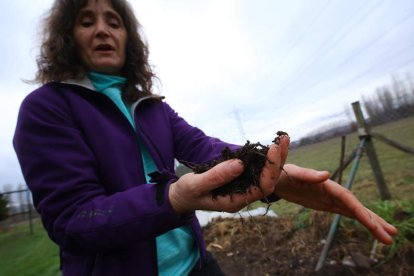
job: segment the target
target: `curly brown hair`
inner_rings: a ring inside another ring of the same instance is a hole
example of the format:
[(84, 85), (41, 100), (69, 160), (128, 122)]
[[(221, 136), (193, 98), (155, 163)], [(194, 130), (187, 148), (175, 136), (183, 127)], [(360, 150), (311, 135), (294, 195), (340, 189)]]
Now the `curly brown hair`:
[[(87, 72), (80, 57), (77, 53), (73, 36), (73, 30), (76, 18), (80, 10), (87, 4), (88, 0), (55, 0), (53, 5), (43, 23), (43, 37), (39, 55), (37, 59), (38, 70), (36, 74), (35, 81), (43, 84), (52, 81), (64, 81), (70, 79), (75, 79), (84, 77)], [(147, 44), (143, 39), (143, 35), (141, 31), (141, 26), (134, 14), (132, 8), (126, 0), (109, 0), (115, 10), (122, 18), (128, 37), (126, 48), (126, 61), (121, 74), (128, 79), (123, 94), (124, 99), (130, 102), (134, 101), (144, 96), (152, 94), (152, 89), (153, 81), (156, 77), (148, 61), (149, 52)]]

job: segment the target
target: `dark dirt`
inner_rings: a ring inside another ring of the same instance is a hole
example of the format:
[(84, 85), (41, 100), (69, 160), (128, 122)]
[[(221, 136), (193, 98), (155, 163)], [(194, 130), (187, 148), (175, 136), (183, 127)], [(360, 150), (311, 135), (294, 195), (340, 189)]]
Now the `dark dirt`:
[[(245, 169), (241, 175), (232, 181), (212, 191), (213, 197), (237, 194), (247, 194), (252, 186), (260, 187), (260, 175), (263, 167), (268, 160), (267, 157), (267, 153), (269, 149), (269, 146), (259, 143), (252, 143), (248, 140), (245, 145), (239, 149), (233, 152), (227, 146), (221, 153), (221, 157), (207, 164), (203, 164), (192, 167), (193, 173), (202, 173), (210, 169), (216, 165), (224, 161), (235, 158), (239, 159), (243, 162)], [(289, 135), (285, 132), (279, 131), (275, 134), (277, 135), (272, 142), (278, 145), (281, 135)]]
[[(330, 251), (325, 266), (318, 272), (314, 271), (316, 265), (323, 247), (322, 241), (326, 238), (332, 216), (326, 213), (313, 211), (307, 225), (298, 225), (294, 216), (288, 216), (277, 218), (264, 216), (245, 219), (227, 219), (218, 218), (204, 228), (205, 237), (208, 250), (214, 255), (227, 276), (260, 275), (387, 275), (414, 275), (414, 247), (400, 247), (396, 254), (390, 260), (385, 259), (391, 247), (379, 244), (373, 256), (376, 261), (371, 261), (369, 257), (373, 244), (373, 240), (369, 233), (357, 225), (350, 227), (341, 227), (337, 237), (337, 241)], [(345, 259), (349, 259), (355, 266), (345, 265), (341, 262)]]

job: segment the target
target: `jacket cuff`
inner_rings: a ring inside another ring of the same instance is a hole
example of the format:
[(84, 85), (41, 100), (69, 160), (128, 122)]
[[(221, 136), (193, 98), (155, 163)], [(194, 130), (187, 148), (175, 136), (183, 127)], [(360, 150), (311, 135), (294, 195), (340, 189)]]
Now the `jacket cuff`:
[[(151, 178), (150, 180), (152, 183), (156, 183), (156, 203), (160, 206), (164, 204), (166, 199), (172, 210), (173, 209), (169, 201), (169, 188), (172, 183), (176, 182), (179, 178), (178, 176), (166, 170), (160, 171), (162, 172), (157, 171), (149, 174)], [(195, 216), (195, 212), (196, 211), (180, 215), (179, 217), (188, 223), (192, 223), (191, 222)]]

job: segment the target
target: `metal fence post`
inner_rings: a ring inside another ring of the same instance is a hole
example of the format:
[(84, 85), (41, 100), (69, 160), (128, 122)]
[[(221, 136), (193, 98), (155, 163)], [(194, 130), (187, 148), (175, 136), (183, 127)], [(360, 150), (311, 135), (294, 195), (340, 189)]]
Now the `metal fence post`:
[[(324, 246), (315, 268), (315, 272), (321, 270), (324, 265), (330, 249), (334, 241), (339, 224), (341, 219), (341, 215), (337, 214), (334, 217), (334, 218), (327, 236), (326, 242)], [(362, 156), (364, 146), (366, 143), (366, 138), (362, 138), (356, 152), (355, 159), (354, 159), (349, 178), (347, 182), (344, 186), (346, 189), (351, 190), (352, 185)]]

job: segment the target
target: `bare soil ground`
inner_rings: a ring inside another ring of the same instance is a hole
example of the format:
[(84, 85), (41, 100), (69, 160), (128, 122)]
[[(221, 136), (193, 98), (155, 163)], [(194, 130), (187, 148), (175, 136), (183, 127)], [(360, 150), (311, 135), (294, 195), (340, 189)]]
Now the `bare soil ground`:
[(414, 275), (414, 247), (400, 247), (397, 252), (391, 259), (386, 259), (391, 247), (378, 244), (374, 255), (370, 258), (373, 245), (373, 240), (370, 234), (357, 225), (343, 226), (339, 230), (335, 244), (330, 250), (325, 266), (318, 272), (314, 271), (323, 247), (323, 242), (328, 232), (332, 216), (321, 212), (312, 212), (307, 224), (298, 225), (294, 216), (287, 216), (278, 218), (272, 217), (252, 217), (247, 219), (217, 218), (204, 228), (207, 249), (214, 255), (227, 276), (262, 275), (388, 275)]

